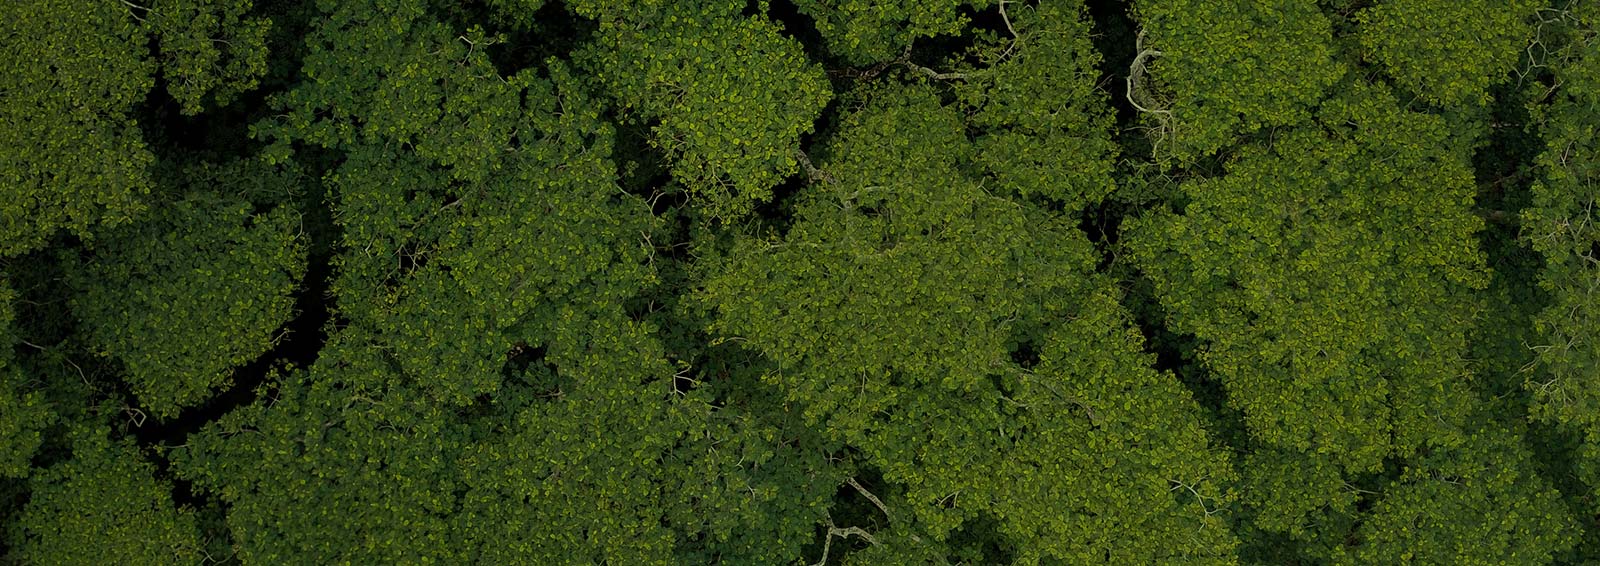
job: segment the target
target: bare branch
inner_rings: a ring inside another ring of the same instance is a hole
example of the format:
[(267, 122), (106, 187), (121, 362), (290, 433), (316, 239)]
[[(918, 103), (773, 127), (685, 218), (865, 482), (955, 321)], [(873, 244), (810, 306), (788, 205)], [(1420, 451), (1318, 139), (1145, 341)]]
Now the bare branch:
[(876, 506), (883, 512), (886, 518), (892, 518), (892, 515), (884, 503), (878, 498), (866, 489), (853, 477), (847, 477), (846, 482), (855, 489)]
[(1021, 41), (1021, 37), (1014, 28), (1006, 9), (1007, 0), (1000, 0), (998, 4), (999, 13), (1007, 29), (1013, 38), (1012, 40), (1000, 57), (1002, 61), (1009, 57), (1012, 52)]
[(900, 61), (901, 65), (918, 72), (934, 80), (968, 80), (968, 74), (964, 73), (941, 73), (930, 68), (915, 64), (909, 61)]
[(837, 184), (837, 180), (825, 171), (818, 169), (803, 150), (796, 148), (794, 152), (795, 159), (806, 173), (809, 179), (816, 182), (823, 182), (829, 184)]
[[(1125, 96), (1130, 103), (1141, 112), (1161, 114), (1170, 114), (1169, 110), (1157, 107), (1153, 99), (1139, 87), (1139, 82), (1146, 72), (1146, 61), (1163, 55), (1162, 51), (1143, 47), (1144, 32), (1141, 30), (1138, 34), (1136, 40), (1137, 54), (1130, 66), (1130, 73), (1126, 80)], [(1145, 104), (1140, 103), (1139, 98), (1145, 99)]]
[(873, 545), (881, 544), (872, 534), (858, 527), (839, 528), (832, 521), (831, 516), (826, 516), (828, 530), (825, 536), (824, 547), (821, 557), (811, 566), (825, 566), (831, 551), (831, 542), (834, 537), (847, 538), (851, 536), (857, 536)]

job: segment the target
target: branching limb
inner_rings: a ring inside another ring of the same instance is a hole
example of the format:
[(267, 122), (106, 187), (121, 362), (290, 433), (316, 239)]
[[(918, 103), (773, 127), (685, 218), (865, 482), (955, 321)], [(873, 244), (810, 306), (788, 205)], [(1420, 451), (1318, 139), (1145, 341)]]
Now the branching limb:
[(1129, 103), (1140, 112), (1154, 117), (1158, 125), (1154, 130), (1152, 151), (1158, 153), (1162, 140), (1175, 138), (1176, 122), (1166, 105), (1159, 104), (1140, 84), (1145, 75), (1148, 61), (1164, 54), (1159, 50), (1143, 46), (1144, 31), (1142, 29), (1136, 37), (1136, 55), (1130, 66), (1129, 74), (1126, 79), (1125, 96)]
[[(1136, 40), (1137, 53), (1130, 67), (1130, 71), (1126, 81), (1125, 97), (1138, 110), (1145, 113), (1170, 114), (1169, 110), (1158, 107), (1145, 91), (1141, 89), (1139, 84), (1146, 71), (1146, 61), (1164, 55), (1161, 51), (1143, 46), (1144, 31), (1138, 33)], [(1140, 98), (1146, 101), (1141, 105)]]
[(873, 545), (880, 544), (878, 540), (871, 534), (859, 527), (840, 528), (835, 525), (830, 516), (826, 518), (828, 530), (825, 536), (823, 552), (820, 559), (811, 566), (825, 566), (831, 551), (831, 542), (833, 538), (847, 538), (851, 536), (857, 536)]
[(998, 4), (999, 13), (1007, 29), (1012, 36), (1012, 40), (1000, 57), (1002, 61), (1009, 57), (1012, 52), (1021, 41), (1021, 36), (1016, 31), (1006, 10), (1007, 0), (1000, 0)]

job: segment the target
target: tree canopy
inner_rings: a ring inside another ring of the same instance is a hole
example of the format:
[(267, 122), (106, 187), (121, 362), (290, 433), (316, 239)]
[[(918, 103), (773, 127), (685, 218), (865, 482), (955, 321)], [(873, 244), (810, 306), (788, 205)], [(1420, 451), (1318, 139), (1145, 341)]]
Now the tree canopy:
[(22, 564), (220, 564), (1369, 565), (1557, 565), (1600, 561), (1600, 2), (1581, 0), (898, 0), (875, 2), (806, 0), (13, 0), (0, 6), (0, 561)]

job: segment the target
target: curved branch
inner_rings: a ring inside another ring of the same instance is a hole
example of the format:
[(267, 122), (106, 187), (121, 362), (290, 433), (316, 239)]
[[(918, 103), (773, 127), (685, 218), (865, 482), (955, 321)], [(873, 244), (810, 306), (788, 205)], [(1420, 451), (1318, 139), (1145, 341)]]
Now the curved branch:
[[(1161, 51), (1151, 48), (1143, 48), (1143, 42), (1144, 33), (1141, 29), (1136, 38), (1137, 53), (1130, 67), (1130, 71), (1126, 81), (1125, 97), (1138, 110), (1145, 113), (1166, 114), (1170, 115), (1170, 110), (1159, 108), (1153, 108), (1155, 104), (1144, 91), (1139, 88), (1139, 83), (1146, 71), (1146, 61), (1164, 55)], [(1138, 98), (1145, 98), (1150, 107), (1140, 103)]]

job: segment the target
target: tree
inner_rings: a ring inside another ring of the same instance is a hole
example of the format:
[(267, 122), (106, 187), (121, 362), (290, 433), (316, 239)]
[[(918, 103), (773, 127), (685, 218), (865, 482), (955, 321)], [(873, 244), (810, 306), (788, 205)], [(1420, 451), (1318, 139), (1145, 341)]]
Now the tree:
[(1280, 2), (1177, 0), (1145, 0), (1134, 5), (1142, 31), (1124, 94), (1146, 118), (1159, 156), (1184, 164), (1234, 144), (1238, 136), (1308, 122), (1316, 106), (1347, 70), (1337, 59), (1330, 24), (1314, 0), (1289, 0)]
[(1593, 493), (1600, 493), (1600, 404), (1600, 389), (1592, 378), (1600, 368), (1600, 343), (1593, 330), (1600, 326), (1600, 231), (1600, 184), (1600, 120), (1593, 111), (1600, 99), (1595, 93), (1600, 86), (1600, 46), (1593, 40), (1600, 27), (1600, 11), (1588, 5), (1566, 15), (1570, 29), (1564, 54), (1554, 61), (1554, 101), (1538, 115), (1546, 146), (1538, 161), (1540, 178), (1531, 186), (1532, 204), (1522, 212), (1522, 240), (1544, 257), (1538, 280), (1539, 288), (1549, 294), (1549, 304), (1534, 318), (1538, 341), (1531, 345), (1535, 357), (1527, 369), (1525, 386), (1533, 394), (1532, 413), (1539, 420), (1561, 425), (1583, 437), (1575, 459)]
[(586, 3), (575, 4), (577, 13), (600, 20), (599, 38), (579, 57), (632, 120), (651, 124), (652, 144), (665, 152), (671, 161), (670, 173), (694, 195), (704, 199), (703, 205), (711, 215), (733, 218), (770, 199), (772, 187), (799, 169), (793, 153), (832, 95), (821, 67), (807, 61), (799, 43), (783, 35), (780, 27), (761, 17), (739, 17), (735, 5), (712, 2), (713, 8), (666, 10), (649, 16)]
[(65, 229), (86, 239), (96, 225), (123, 225), (143, 209), (140, 198), (151, 189), (148, 170), (154, 158), (143, 142), (132, 112), (153, 86), (154, 65), (146, 58), (145, 35), (123, 3), (65, 0), (24, 0), (0, 6), (0, 34), (10, 38), (0, 50), (0, 87), (6, 94), (0, 109), (0, 203), (0, 256), (16, 255), (42, 247), (58, 230)]
[[(987, 193), (970, 176), (974, 151), (956, 108), (942, 105), (927, 86), (882, 86), (862, 94), (864, 109), (849, 116), (818, 166), (822, 172), (802, 198), (796, 223), (779, 239), (741, 237), (727, 258), (710, 268), (701, 298), (717, 312), (712, 331), (764, 354), (775, 367), (764, 377), (800, 408), (807, 421), (860, 454), (859, 467), (880, 473), (888, 490), (871, 491), (852, 483), (877, 506), (889, 524), (864, 536), (874, 548), (861, 556), (896, 563), (949, 556), (956, 532), (994, 516), (1007, 546), (1025, 563), (1099, 559), (1109, 551), (1119, 563), (1182, 558), (1209, 563), (1226, 563), (1234, 543), (1218, 513), (1229, 496), (1219, 489), (1231, 474), (1224, 459), (1210, 450), (1193, 403), (1169, 375), (1150, 372), (1130, 335), (1113, 290), (1093, 275), (1088, 240), (1058, 216)], [(1042, 348), (1037, 368), (1015, 360), (1014, 351)], [(858, 532), (829, 522), (829, 540)], [(1104, 534), (1139, 537), (1140, 543), (1118, 544)]]
[(206, 102), (224, 107), (239, 95), (255, 88), (258, 79), (266, 73), (267, 55), (266, 37), (271, 24), (270, 20), (249, 16), (254, 6), (252, 0), (152, 0), (147, 8), (134, 8), (135, 18), (143, 13), (142, 21), (157, 42), (161, 71), (169, 94), (180, 103), (183, 113), (192, 115), (200, 113)]
[(31, 479), (32, 495), (16, 522), (7, 526), (7, 539), (21, 563), (52, 564), (122, 563), (127, 564), (194, 563), (200, 560), (198, 533), (192, 511), (173, 505), (170, 486), (152, 476), (156, 470), (129, 441), (109, 439), (105, 429), (83, 424), (70, 431), (71, 459), (36, 472)]
[(986, 9), (991, 3), (987, 0), (896, 0), (876, 3), (830, 2), (815, 0), (797, 0), (795, 5), (801, 13), (809, 15), (833, 54), (854, 65), (867, 65), (892, 59), (911, 47), (916, 39), (944, 35), (955, 35), (963, 31), (969, 21), (960, 11), (966, 7), (976, 10)]
[(4, 279), (0, 279), (0, 438), (5, 439), (0, 445), (0, 478), (26, 478), (30, 473), (31, 459), (43, 441), (42, 430), (53, 422), (54, 414), (48, 409), (42, 396), (25, 388), (22, 371), (12, 362), (12, 349), (17, 340), (12, 327), (15, 315), (11, 304), (17, 296)]
[(1428, 0), (1387, 0), (1358, 13), (1359, 41), (1364, 50), (1364, 58), (1384, 66), (1399, 85), (1430, 103), (1446, 106), (1480, 105), (1489, 101), (1489, 86), (1507, 77), (1532, 36), (1532, 19), (1543, 3), (1531, 0), (1447, 2)]
[(84, 332), (100, 355), (119, 358), (128, 370), (125, 377), (142, 406), (161, 418), (174, 417), (180, 409), (203, 403), (212, 390), (228, 383), (232, 369), (261, 356), (274, 345), (281, 326), (290, 318), (294, 291), (305, 273), (305, 246), (300, 239), (299, 214), (282, 206), (262, 214), (252, 214), (249, 203), (199, 193), (163, 207), (156, 218), (112, 232), (94, 250), (94, 256), (71, 275), (72, 285), (82, 292), (72, 300), (72, 310), (84, 326)]
[[(1241, 412), (1261, 460), (1245, 467), (1280, 470), (1257, 476), (1256, 503), (1269, 530), (1290, 530), (1307, 519), (1301, 514), (1340, 503), (1339, 479), (1381, 471), (1386, 459), (1410, 455), (1427, 446), (1457, 444), (1474, 398), (1463, 382), (1467, 333), (1480, 307), (1475, 294), (1487, 282), (1474, 236), (1483, 224), (1468, 208), (1474, 190), (1464, 156), (1451, 150), (1442, 119), (1401, 110), (1392, 96), (1378, 88), (1348, 84), (1346, 94), (1327, 101), (1319, 111), (1318, 124), (1279, 134), (1270, 146), (1249, 146), (1229, 166), (1226, 176), (1184, 183), (1182, 190), (1189, 199), (1181, 214), (1159, 213), (1132, 222), (1126, 240), (1136, 262), (1153, 283), (1172, 327), (1203, 340), (1202, 362), (1227, 390), (1227, 403)], [(1268, 487), (1280, 476), (1322, 479), (1289, 489)], [(1286, 500), (1297, 493), (1310, 499)]]
[(984, 68), (969, 70), (955, 87), (964, 104), (972, 108), (967, 124), (977, 130), (975, 160), (1007, 196), (1058, 202), (1066, 211), (1075, 212), (1100, 201), (1113, 191), (1112, 166), (1119, 150), (1110, 135), (1113, 116), (1108, 107), (1106, 94), (1097, 89), (1098, 69), (1103, 59), (1090, 42), (1091, 30), (1081, 1), (1043, 1), (1036, 7), (1020, 6), (1007, 13), (1007, 27), (1015, 35), (979, 47)]
[(1575, 543), (1576, 522), (1559, 499), (1559, 493), (1532, 471), (1534, 467), (1518, 433), (1481, 421), (1461, 445), (1429, 453), (1406, 467), (1397, 483), (1389, 488), (1357, 531), (1361, 544), (1352, 549), (1340, 549), (1335, 564), (1445, 564), (1486, 565), (1508, 563), (1547, 564)]

